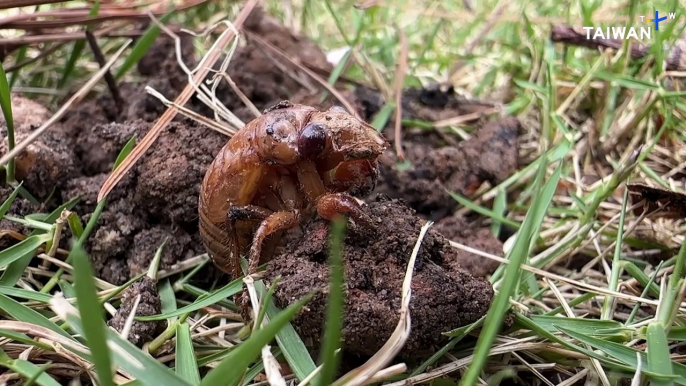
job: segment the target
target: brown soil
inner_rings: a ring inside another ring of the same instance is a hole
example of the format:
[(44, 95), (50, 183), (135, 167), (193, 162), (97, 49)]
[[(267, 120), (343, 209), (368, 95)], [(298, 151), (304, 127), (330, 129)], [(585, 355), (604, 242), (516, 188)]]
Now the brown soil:
[[(121, 305), (114, 317), (108, 321), (108, 325), (114, 328), (117, 332), (121, 332), (125, 325), (128, 318), (132, 311), (140, 294), (135, 316), (150, 316), (159, 314), (161, 311), (161, 302), (156, 287), (156, 283), (146, 275), (139, 280), (131, 285), (123, 292)], [(127, 338), (133, 344), (141, 347), (146, 343), (151, 341), (164, 327), (164, 321), (153, 321), (145, 322), (134, 320)]]
[[(503, 245), (491, 232), (489, 228), (475, 226), (463, 217), (457, 216), (451, 216), (443, 219), (435, 224), (435, 229), (448, 239), (461, 243), (475, 249), (498, 256), (502, 255), (503, 251)], [(455, 256), (451, 263), (457, 267), (461, 267), (477, 277), (485, 277), (493, 273), (500, 264), (496, 261), (492, 260), (464, 251), (458, 249), (454, 249)]]
[[(409, 260), (423, 222), (414, 211), (401, 202), (380, 195), (364, 209), (376, 222), (379, 232), (374, 236), (349, 232), (346, 237), (343, 257), (346, 280), (346, 305), (343, 337), (346, 352), (358, 355), (372, 355), (380, 349), (391, 335), (398, 322), (402, 285)], [(492, 286), (485, 280), (474, 277), (456, 264), (457, 255), (443, 236), (431, 228), (423, 240), (415, 266), (410, 307), (412, 326), (411, 334), (400, 356), (416, 356), (431, 352), (445, 339), (440, 333), (472, 323), (485, 314), (493, 296)], [(306, 226), (305, 234), (298, 244), (292, 243), (268, 265), (267, 276), (270, 281), (277, 276), (282, 276), (274, 296), (278, 306), (285, 307), (314, 290), (316, 294), (294, 321), (294, 326), (304, 340), (317, 349), (325, 317), (329, 267), (327, 260), (329, 244), (328, 231), (329, 223), (321, 219), (315, 219)]]
[[(89, 239), (90, 250), (95, 268), (103, 279), (120, 285), (134, 275), (146, 270), (157, 249), (165, 239), (169, 239), (165, 247), (160, 267), (167, 268), (179, 261), (205, 252), (194, 237), (197, 232), (197, 200), (201, 180), (208, 165), (225, 142), (225, 138), (217, 133), (188, 121), (172, 122), (153, 147), (134, 167), (107, 198), (108, 202), (99, 219), (95, 234)], [(119, 151), (133, 135), (140, 139), (146, 134), (152, 124), (141, 120), (123, 124), (115, 123), (95, 126), (92, 132), (85, 136), (81, 162), (91, 175), (76, 178), (68, 182), (62, 200), (77, 196), (81, 197), (77, 213), (90, 213), (95, 209), (97, 194), (112, 167)]]
[(399, 170), (396, 166), (395, 156), (390, 154), (382, 160), (381, 175), (382, 179), (377, 190), (388, 194), (392, 197), (403, 198), (420, 213), (434, 220), (438, 220), (452, 213), (457, 207), (457, 203), (446, 190), (468, 197), (485, 181), (497, 184), (509, 177), (517, 168), (517, 136), (521, 127), (516, 118), (508, 117), (498, 120), (489, 122), (479, 129), (472, 138), (457, 145), (437, 148), (415, 142), (406, 151), (406, 157), (412, 165), (411, 170)]
[[(75, 158), (67, 135), (63, 126), (55, 125), (16, 157), (16, 179), (23, 182), (23, 186), (39, 199), (47, 198), (62, 182), (75, 175)], [(46, 108), (35, 102), (12, 93), (12, 104), (16, 143), (20, 143), (28, 137), (34, 130), (39, 128), (52, 115)], [(0, 116), (0, 154), (7, 154), (8, 150), (7, 133), (7, 127), (4, 116)]]

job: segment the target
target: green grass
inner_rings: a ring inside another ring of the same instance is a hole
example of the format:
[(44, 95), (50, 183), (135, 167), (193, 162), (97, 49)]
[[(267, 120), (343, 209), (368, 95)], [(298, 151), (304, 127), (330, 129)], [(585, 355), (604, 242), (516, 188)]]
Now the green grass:
[[(283, 2), (269, 1), (267, 9), (327, 50), (353, 46), (327, 79), (330, 85), (342, 77), (364, 81), (381, 89), (388, 101), (370, 123), (380, 131), (397, 112), (392, 88), (399, 55), (398, 27), (408, 37), (408, 73), (402, 85), (408, 87), (449, 80), (459, 93), (471, 98), (496, 99), (503, 89), (510, 95), (502, 101), (506, 112), (520, 118), (524, 124), (518, 170), (502, 183), (484, 186), (471, 198), (451, 191), (460, 212), (478, 216), (495, 236), (508, 227), (516, 232), (497, 256), (507, 260), (488, 279), (496, 291), (489, 312), (476, 323), (442, 333), (448, 340), (428, 356), (409, 363), (407, 371), (390, 378), (391, 385), (412, 382), (467, 386), (517, 377), (524, 382), (545, 384), (535, 367), (548, 375), (588, 373), (602, 385), (639, 376), (644, 385), (686, 385), (686, 367), (675, 346), (686, 340), (684, 299), (686, 254), (684, 221), (640, 219), (631, 209), (624, 183), (644, 179), (666, 188), (672, 183), (682, 183), (685, 141), (683, 91), (666, 88), (662, 73), (665, 54), (659, 47), (673, 44), (686, 25), (677, 1), (621, 2), (540, 0), (512, 2), (500, 17), (492, 21), (492, 12), (504, 2), (474, 2), (472, 12), (460, 2), (397, 1), (359, 11), (352, 1), (294, 1), (288, 13)], [(309, 384), (334, 384), (340, 370), (344, 295), (340, 245), (343, 229), (335, 228), (330, 257), (331, 277), (322, 351), (315, 361), (291, 321), (309, 298), (281, 310), (272, 298), (275, 283), (255, 281), (255, 288), (261, 305), (258, 318), (265, 323), (252, 331), (229, 326), (238, 308), (231, 299), (243, 289), (243, 278), (201, 289), (189, 284), (206, 260), (158, 282), (163, 311), (153, 316), (136, 316), (135, 321), (162, 321), (165, 330), (144, 348), (135, 347), (104, 324), (105, 313), (119, 305), (121, 294), (134, 280), (119, 287), (94, 279), (89, 255), (80, 247), (93, 238), (107, 200), (101, 202), (83, 226), (76, 212), (59, 221), (64, 210), (72, 210), (79, 199), (75, 197), (50, 213), (15, 216), (9, 209), (19, 197), (35, 200), (17, 179), (14, 160), (4, 167), (2, 185), (10, 192), (0, 207), (0, 218), (27, 226), (31, 234), (0, 252), (0, 336), (13, 344), (0, 343), (0, 365), (29, 383), (55, 386), (54, 365), (62, 349), (90, 366), (102, 385), (111, 385), (132, 375), (131, 385), (250, 385), (270, 368), (262, 348), (272, 344), (271, 353), (299, 383), (315, 374)], [(17, 50), (4, 61), (0, 74), (0, 104), (7, 126), (9, 149), (15, 145), (10, 88), (35, 90), (26, 94), (55, 108), (94, 72), (92, 56), (79, 40), (24, 68), (5, 74), (5, 68), (38, 54), (35, 48)], [(603, 53), (585, 48), (552, 44), (548, 38), (550, 24), (620, 26), (620, 17), (652, 14), (679, 11), (679, 19), (661, 25), (648, 59), (630, 60), (626, 51)], [(237, 7), (229, 2), (209, 4), (182, 12), (172, 10), (160, 18), (163, 23), (177, 22), (188, 28), (202, 29), (210, 18), (223, 12), (234, 15)], [(153, 23), (113, 69), (118, 81), (135, 79), (132, 70), (161, 32)], [(63, 268), (41, 268), (37, 251), (46, 252), (64, 228), (76, 237)], [(467, 125), (439, 128), (430, 121), (404, 120), (406, 129), (439, 130), (459, 141), (459, 133), (475, 133), (477, 128)], [(107, 58), (121, 46), (122, 39), (106, 39), (101, 46)], [(30, 362), (18, 356), (29, 347), (51, 356), (36, 355)], [(133, 148), (135, 137), (122, 150), (115, 168)], [(33, 280), (41, 273), (51, 274), (41, 287)], [(71, 306), (53, 295), (62, 290)], [(663, 257), (647, 259), (657, 249)], [(458, 61), (462, 65), (456, 73), (450, 73)], [(413, 168), (409, 161), (397, 167)]]

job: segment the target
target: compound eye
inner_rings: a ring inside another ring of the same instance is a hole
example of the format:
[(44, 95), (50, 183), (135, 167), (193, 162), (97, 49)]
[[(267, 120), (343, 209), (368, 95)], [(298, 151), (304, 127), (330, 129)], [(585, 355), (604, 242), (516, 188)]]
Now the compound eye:
[(325, 150), (327, 143), (327, 132), (326, 127), (318, 123), (309, 123), (302, 131), (298, 139), (298, 149), (301, 155), (307, 158), (313, 158), (318, 156)]

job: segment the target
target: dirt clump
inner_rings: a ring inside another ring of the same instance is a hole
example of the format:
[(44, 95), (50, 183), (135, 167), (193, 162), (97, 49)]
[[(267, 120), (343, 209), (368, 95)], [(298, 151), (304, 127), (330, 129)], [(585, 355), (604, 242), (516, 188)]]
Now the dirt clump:
[[(440, 233), (448, 239), (489, 254), (500, 256), (503, 252), (503, 243), (494, 236), (489, 227), (482, 227), (474, 226), (466, 218), (459, 216), (451, 216), (443, 219), (435, 224), (434, 229)], [(486, 277), (494, 272), (500, 264), (499, 262), (455, 248), (454, 258), (448, 263), (471, 272), (474, 277)]]
[[(483, 111), (493, 107), (490, 103), (471, 101), (457, 95), (452, 87), (439, 84), (431, 84), (424, 87), (413, 87), (404, 89), (401, 97), (402, 119), (420, 120), (434, 122), (456, 117), (462, 115)], [(367, 117), (372, 117), (384, 108), (386, 102), (379, 92), (368, 87), (358, 86), (355, 90), (355, 97), (365, 108), (364, 112)], [(388, 127), (393, 127), (395, 117), (391, 115)]]
[(127, 262), (129, 272), (142, 272), (148, 269), (158, 249), (164, 242), (162, 253), (161, 266), (169, 267), (176, 263), (183, 258), (189, 258), (193, 256), (183, 256), (191, 244), (191, 236), (175, 224), (170, 225), (159, 225), (149, 229), (145, 229), (136, 234), (133, 240), (132, 247), (132, 252), (128, 256)]
[[(136, 304), (136, 298), (140, 297), (135, 313), (136, 316), (151, 316), (161, 313), (161, 301), (156, 287), (156, 283), (148, 276), (143, 276), (142, 278), (131, 285), (123, 292), (121, 305), (117, 313), (106, 323), (120, 333), (124, 327), (128, 318)], [(141, 347), (146, 343), (151, 341), (164, 327), (164, 321), (140, 321), (134, 320), (128, 335), (127, 339), (136, 346)]]
[[(346, 234), (343, 257), (346, 285), (346, 300), (343, 336), (345, 351), (351, 355), (369, 356), (379, 350), (390, 336), (398, 323), (402, 286), (408, 262), (420, 231), (423, 221), (416, 213), (402, 202), (380, 195), (364, 209), (379, 226), (376, 235), (350, 230)], [(446, 339), (441, 333), (475, 322), (486, 313), (493, 295), (493, 289), (486, 280), (474, 277), (454, 263), (457, 256), (444, 237), (434, 229), (430, 229), (423, 240), (414, 271), (410, 309), (412, 321), (412, 332), (400, 355), (415, 357), (429, 353)], [(329, 268), (327, 260), (329, 248), (329, 222), (318, 218), (306, 225), (303, 238), (297, 243), (290, 244), (267, 265), (267, 280), (272, 281), (277, 275), (281, 278), (274, 296), (278, 306), (285, 307), (314, 290), (315, 296), (293, 322), (294, 327), (316, 352), (319, 346), (326, 309)]]
[(480, 128), (475, 136), (454, 146), (436, 148), (414, 142), (407, 152), (406, 157), (412, 166), (409, 170), (399, 170), (396, 166), (397, 161), (394, 154), (387, 153), (380, 160), (380, 182), (377, 191), (385, 193), (392, 197), (405, 199), (411, 207), (433, 220), (438, 220), (450, 214), (456, 208), (457, 203), (446, 190), (468, 197), (485, 181), (497, 184), (509, 177), (518, 167), (518, 136), (521, 126), (518, 120), (512, 116), (490, 122)]
[(198, 199), (200, 192), (200, 186), (207, 168), (221, 148), (226, 144), (228, 138), (203, 126), (186, 124), (175, 124), (169, 126), (164, 134), (160, 136), (153, 147), (143, 159), (137, 164), (138, 180), (135, 189), (135, 201), (138, 206), (145, 207), (148, 213), (156, 219), (166, 222), (172, 222), (187, 226), (197, 223), (198, 215)]
[[(164, 270), (179, 261), (204, 252), (192, 235), (197, 232), (197, 211), (199, 188), (206, 169), (227, 138), (191, 121), (171, 122), (152, 147), (107, 197), (108, 201), (98, 220), (98, 225), (94, 234), (89, 240), (88, 245), (95, 268), (101, 278), (115, 284), (121, 284), (133, 276), (146, 270), (158, 247), (167, 239), (160, 266)], [(151, 127), (151, 123), (139, 120), (128, 123), (114, 123), (95, 126), (85, 137), (83, 144), (77, 152), (80, 163), (90, 176), (81, 176), (68, 181), (63, 192), (62, 200), (77, 196), (81, 198), (75, 209), (79, 214), (84, 214), (83, 220), (88, 221), (97, 203), (97, 195), (112, 168), (118, 154), (127, 141), (134, 135), (139, 141)]]
[[(74, 175), (76, 168), (74, 164), (74, 156), (68, 136), (61, 125), (54, 125), (15, 157), (16, 169), (16, 179), (23, 182), (23, 186), (31, 192), (36, 198), (43, 199), (48, 197), (55, 188)], [(53, 115), (44, 107), (36, 102), (18, 95), (13, 94), (11, 99), (13, 115), (15, 138), (15, 143), (18, 144), (25, 140), (33, 131), (37, 129)], [(0, 119), (0, 154), (7, 154), (9, 150), (7, 125), (3, 115)]]

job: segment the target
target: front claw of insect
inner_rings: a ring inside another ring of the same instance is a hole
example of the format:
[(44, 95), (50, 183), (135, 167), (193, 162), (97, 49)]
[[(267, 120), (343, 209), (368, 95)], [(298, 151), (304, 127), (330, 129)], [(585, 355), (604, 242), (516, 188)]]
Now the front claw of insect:
[(343, 193), (330, 193), (321, 197), (317, 203), (317, 212), (322, 218), (332, 221), (341, 216), (352, 218), (356, 227), (360, 227), (365, 230), (371, 232), (376, 232), (377, 228), (370, 216), (366, 214), (359, 203), (350, 195)]

